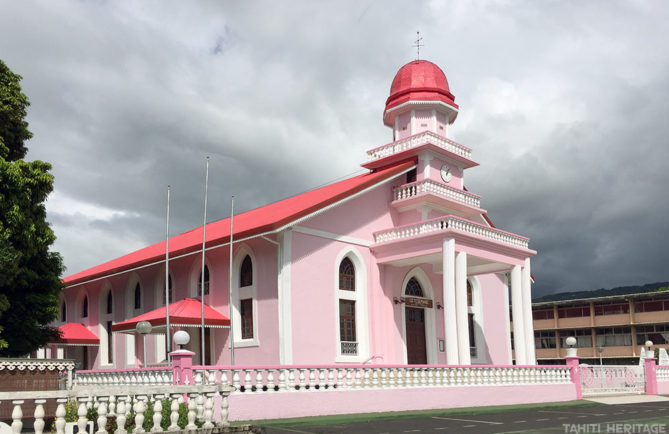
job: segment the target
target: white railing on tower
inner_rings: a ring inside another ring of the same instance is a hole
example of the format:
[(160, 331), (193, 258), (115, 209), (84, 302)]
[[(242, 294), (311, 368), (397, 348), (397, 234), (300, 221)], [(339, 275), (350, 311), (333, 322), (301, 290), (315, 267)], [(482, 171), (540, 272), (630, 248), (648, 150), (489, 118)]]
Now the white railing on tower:
[(437, 147), (467, 159), (471, 159), (471, 149), (454, 141), (436, 134), (430, 131), (426, 131), (400, 140), (395, 141), (367, 151), (367, 161), (375, 161), (392, 155), (401, 153), (426, 144), (431, 144)]
[(458, 189), (430, 180), (424, 180), (407, 184), (394, 188), (393, 193), (393, 200), (401, 200), (410, 198), (425, 193), (431, 193), (441, 197), (459, 202), (473, 207), (480, 208), (480, 196), (463, 190)]
[(529, 239), (515, 234), (470, 221), (456, 216), (449, 215), (421, 222), (398, 227), (374, 233), (375, 243), (380, 243), (404, 240), (427, 234), (434, 233), (451, 229), (457, 230), (494, 241), (503, 243), (527, 249), (529, 246)]

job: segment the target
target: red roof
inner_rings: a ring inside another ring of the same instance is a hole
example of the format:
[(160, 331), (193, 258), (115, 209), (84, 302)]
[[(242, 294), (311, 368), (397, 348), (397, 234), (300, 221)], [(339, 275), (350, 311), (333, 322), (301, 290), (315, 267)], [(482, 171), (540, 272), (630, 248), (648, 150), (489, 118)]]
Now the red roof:
[(404, 65), (397, 73), (392, 83), (389, 96), (386, 102), (386, 112), (390, 109), (411, 100), (432, 101), (441, 101), (458, 110), (458, 106), (454, 101), (454, 96), (450, 91), (446, 76), (438, 66), (431, 62), (423, 60), (417, 60)]
[[(236, 240), (276, 230), (296, 220), (386, 180), (409, 169), (415, 165), (415, 159), (396, 163), (386, 167), (319, 188), (234, 216), (234, 236)], [(165, 240), (67, 277), (63, 279), (67, 286), (164, 260), (165, 254)], [(170, 238), (169, 243), (171, 257), (200, 250), (202, 245), (202, 226)], [(230, 222), (228, 218), (207, 224), (207, 247), (228, 242), (230, 238)]]
[(99, 338), (82, 324), (78, 323), (67, 323), (57, 327), (61, 337), (55, 343), (78, 345), (99, 345)]
[[(170, 325), (201, 325), (201, 301), (193, 298), (187, 298), (173, 303), (169, 304)], [(154, 326), (166, 326), (166, 308), (163, 306), (119, 323), (112, 325), (112, 331), (116, 332), (129, 331), (135, 331), (138, 322), (147, 321)], [(204, 308), (205, 326), (230, 326), (230, 319), (205, 303)]]

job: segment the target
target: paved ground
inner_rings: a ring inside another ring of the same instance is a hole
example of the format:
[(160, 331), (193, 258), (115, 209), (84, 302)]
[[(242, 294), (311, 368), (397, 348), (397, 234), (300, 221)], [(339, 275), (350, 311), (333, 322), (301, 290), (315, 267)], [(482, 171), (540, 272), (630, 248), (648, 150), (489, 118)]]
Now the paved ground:
[[(270, 434), (301, 433), (306, 434), (362, 433), (366, 434), (449, 433), (470, 433), (474, 434), (499, 433), (626, 433), (641, 433), (645, 432), (658, 433), (669, 433), (669, 400), (652, 402), (637, 402), (629, 404), (605, 405), (586, 407), (560, 408), (541, 410), (523, 410), (500, 413), (484, 413), (468, 416), (452, 415), (396, 419), (314, 426), (297, 425), (265, 426), (265, 433)], [(630, 427), (615, 424), (643, 424), (647, 427), (655, 426), (654, 430)]]

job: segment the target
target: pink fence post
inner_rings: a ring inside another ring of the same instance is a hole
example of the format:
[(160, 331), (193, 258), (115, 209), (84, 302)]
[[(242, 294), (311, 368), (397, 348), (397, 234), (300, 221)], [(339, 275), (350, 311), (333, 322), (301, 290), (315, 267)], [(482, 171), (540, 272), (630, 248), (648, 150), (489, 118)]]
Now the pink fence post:
[(658, 395), (658, 388), (656, 372), (656, 362), (655, 358), (651, 356), (644, 359), (645, 386), (645, 393), (649, 395)]
[(576, 391), (576, 399), (582, 399), (582, 390), (580, 377), (579, 364), (579, 357), (575, 355), (573, 356), (566, 356), (566, 364), (570, 369), (570, 376), (571, 380), (574, 384)]
[(169, 353), (172, 359), (173, 379), (173, 385), (188, 385), (193, 384), (192, 367), (192, 359), (195, 353), (184, 349), (179, 350)]

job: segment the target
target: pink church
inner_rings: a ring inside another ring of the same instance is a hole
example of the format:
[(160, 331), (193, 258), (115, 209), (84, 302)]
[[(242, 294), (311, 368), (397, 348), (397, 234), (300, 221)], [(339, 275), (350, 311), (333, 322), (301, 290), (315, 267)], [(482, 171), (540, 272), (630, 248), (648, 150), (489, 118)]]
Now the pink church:
[[(465, 170), (477, 166), (468, 148), (448, 138), (448, 131), (460, 112), (442, 69), (429, 61), (417, 60), (402, 66), (393, 79), (382, 122), (392, 130), (392, 142), (367, 151), (363, 174), (234, 216), (233, 244), (230, 249), (230, 218), (207, 224), (206, 235), (204, 292), (201, 283), (203, 227), (169, 238), (169, 268), (167, 274), (163, 241), (65, 278), (58, 324), (64, 329), (61, 341), (48, 346), (46, 356), (76, 358), (83, 369), (123, 368), (166, 364), (166, 274), (170, 289), (170, 335), (180, 328), (189, 331), (196, 364), (228, 365), (233, 347), (235, 365), (315, 365), (341, 363), (467, 365), (471, 364), (536, 365), (532, 319), (530, 258), (537, 253), (529, 248), (527, 238), (496, 228), (481, 207), (480, 197), (464, 188)], [(201, 291), (206, 305), (205, 350), (202, 356), (200, 320)], [(144, 341), (134, 328), (142, 318), (154, 326)]]

